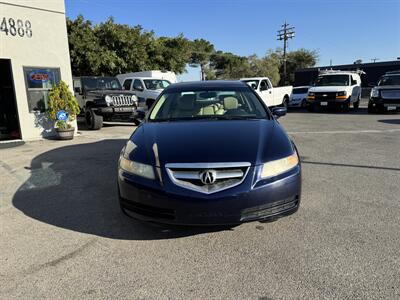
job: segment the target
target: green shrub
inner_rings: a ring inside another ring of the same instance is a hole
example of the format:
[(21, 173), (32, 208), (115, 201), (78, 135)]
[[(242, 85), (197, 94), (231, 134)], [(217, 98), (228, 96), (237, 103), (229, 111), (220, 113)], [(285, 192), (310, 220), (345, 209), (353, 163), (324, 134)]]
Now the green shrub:
[[(80, 111), (80, 108), (78, 102), (69, 89), (67, 84), (62, 80), (58, 85), (54, 85), (52, 89), (50, 90), (49, 95), (48, 110), (48, 114), (51, 119), (55, 121), (56, 128), (65, 129), (71, 128), (70, 122), (74, 121), (77, 115)], [(68, 114), (68, 120), (65, 121), (57, 120), (57, 112), (61, 110), (65, 110)]]

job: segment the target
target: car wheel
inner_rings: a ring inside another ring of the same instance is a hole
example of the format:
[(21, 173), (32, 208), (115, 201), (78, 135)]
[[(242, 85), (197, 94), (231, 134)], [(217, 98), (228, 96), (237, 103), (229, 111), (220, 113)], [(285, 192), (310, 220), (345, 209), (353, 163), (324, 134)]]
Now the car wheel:
[(85, 118), (88, 129), (94, 130), (98, 130), (102, 128), (103, 124), (103, 116), (96, 115), (93, 109), (92, 108), (88, 108), (85, 113)]
[(287, 108), (289, 103), (289, 98), (285, 96), (283, 99), (282, 106), (283, 107)]

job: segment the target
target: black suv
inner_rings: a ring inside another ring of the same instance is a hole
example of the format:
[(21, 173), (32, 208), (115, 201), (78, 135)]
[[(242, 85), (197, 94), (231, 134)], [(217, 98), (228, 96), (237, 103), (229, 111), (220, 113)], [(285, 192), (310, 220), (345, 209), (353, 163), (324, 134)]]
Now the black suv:
[(369, 84), (374, 86), (371, 91), (368, 107), (368, 113), (375, 113), (387, 111), (400, 111), (400, 71), (396, 71), (388, 72), (380, 78), (376, 86), (373, 84)]
[(84, 115), (87, 125), (89, 129), (97, 130), (101, 128), (103, 124), (103, 121), (112, 121), (131, 120), (136, 123), (139, 122), (132, 117), (136, 111), (138, 102), (136, 96), (131, 92), (123, 90), (117, 78), (113, 77), (82, 76), (73, 78), (74, 91), (80, 107), (81, 109), (81, 114)]

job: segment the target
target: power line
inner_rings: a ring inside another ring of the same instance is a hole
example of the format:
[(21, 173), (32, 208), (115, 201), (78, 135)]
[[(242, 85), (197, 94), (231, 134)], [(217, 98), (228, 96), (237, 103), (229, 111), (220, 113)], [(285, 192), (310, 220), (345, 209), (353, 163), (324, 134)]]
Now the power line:
[(286, 82), (286, 61), (287, 43), (288, 39), (292, 39), (295, 35), (294, 27), (289, 27), (289, 24), (285, 22), (282, 26), (281, 25), (282, 29), (277, 31), (278, 32), (277, 36), (277, 40), (283, 40), (284, 44), (283, 51), (283, 65), (284, 63), (283, 78), (284, 82)]

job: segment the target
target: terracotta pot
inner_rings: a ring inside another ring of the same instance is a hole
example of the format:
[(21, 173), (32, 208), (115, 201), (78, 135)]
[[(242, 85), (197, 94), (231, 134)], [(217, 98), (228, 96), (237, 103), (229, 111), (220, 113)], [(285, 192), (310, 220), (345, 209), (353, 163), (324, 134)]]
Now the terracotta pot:
[(58, 139), (61, 140), (72, 140), (74, 136), (74, 133), (75, 129), (73, 128), (64, 129), (56, 128), (56, 130), (58, 134)]

